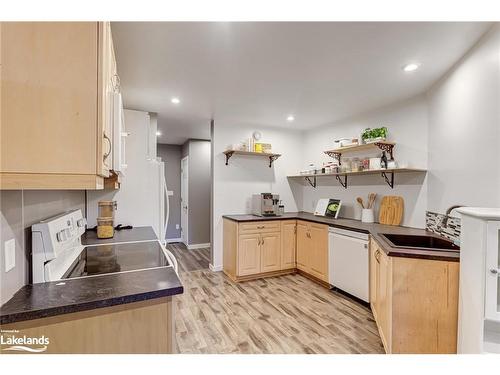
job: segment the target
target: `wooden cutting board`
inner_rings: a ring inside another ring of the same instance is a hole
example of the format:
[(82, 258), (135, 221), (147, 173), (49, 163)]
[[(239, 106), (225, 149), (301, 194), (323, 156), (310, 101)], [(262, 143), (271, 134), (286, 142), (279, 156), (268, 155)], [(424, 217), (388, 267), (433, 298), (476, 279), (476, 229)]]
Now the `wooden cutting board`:
[(400, 225), (403, 217), (404, 207), (404, 199), (400, 196), (384, 196), (381, 201), (379, 213), (379, 223), (383, 224), (394, 225)]

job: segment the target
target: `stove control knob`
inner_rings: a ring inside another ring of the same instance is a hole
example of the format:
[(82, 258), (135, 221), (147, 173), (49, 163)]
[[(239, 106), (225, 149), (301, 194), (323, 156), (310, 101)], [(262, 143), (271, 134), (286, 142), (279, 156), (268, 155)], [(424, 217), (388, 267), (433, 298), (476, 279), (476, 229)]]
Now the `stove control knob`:
[(86, 224), (86, 219), (84, 218), (80, 218), (82, 219), (78, 219), (77, 224), (78, 227), (80, 228), (85, 226)]
[(62, 242), (66, 240), (67, 238), (65, 231), (66, 230), (62, 230), (58, 232), (57, 231), (56, 237), (58, 242)]

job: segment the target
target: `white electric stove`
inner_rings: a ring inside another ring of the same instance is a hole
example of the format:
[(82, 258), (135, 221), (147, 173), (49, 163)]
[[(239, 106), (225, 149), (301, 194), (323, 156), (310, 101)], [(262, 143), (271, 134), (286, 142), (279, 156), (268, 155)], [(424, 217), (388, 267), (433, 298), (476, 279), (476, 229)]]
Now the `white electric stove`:
[(177, 261), (171, 252), (166, 249), (159, 240), (145, 241), (137, 241), (121, 243), (82, 245), (81, 237), (85, 231), (86, 220), (83, 218), (81, 210), (74, 210), (42, 221), (32, 226), (32, 259), (33, 283), (39, 283), (71, 278), (99, 276), (114, 273), (132, 272), (155, 268), (172, 267), (178, 272)]

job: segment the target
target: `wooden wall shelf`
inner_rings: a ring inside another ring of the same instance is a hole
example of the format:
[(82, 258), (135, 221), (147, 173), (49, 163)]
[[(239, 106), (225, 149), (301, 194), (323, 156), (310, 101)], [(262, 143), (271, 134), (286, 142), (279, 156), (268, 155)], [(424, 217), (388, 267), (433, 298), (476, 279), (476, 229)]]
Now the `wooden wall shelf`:
[(225, 165), (228, 165), (228, 162), (230, 158), (234, 155), (256, 156), (261, 157), (265, 157), (269, 159), (269, 167), (271, 168), (273, 162), (281, 156), (281, 154), (270, 153), (256, 152), (243, 151), (235, 150), (228, 150), (223, 152), (224, 156), (225, 154), (226, 160)]
[(380, 149), (380, 150), (388, 152), (391, 158), (393, 158), (393, 149), (395, 145), (395, 142), (383, 141), (378, 142), (349, 146), (341, 147), (336, 149), (324, 151), (327, 155), (338, 160), (340, 165), (340, 158), (343, 153), (348, 153), (361, 151), (368, 150)]
[(387, 184), (392, 188), (394, 188), (394, 173), (424, 173), (428, 172), (424, 169), (412, 168), (397, 168), (393, 169), (388, 169), (368, 170), (356, 172), (330, 173), (318, 174), (296, 175), (286, 176), (289, 178), (304, 178), (312, 187), (316, 188), (317, 184), (317, 177), (335, 177), (343, 187), (347, 189), (348, 185), (348, 177), (352, 176), (365, 175), (381, 174)]

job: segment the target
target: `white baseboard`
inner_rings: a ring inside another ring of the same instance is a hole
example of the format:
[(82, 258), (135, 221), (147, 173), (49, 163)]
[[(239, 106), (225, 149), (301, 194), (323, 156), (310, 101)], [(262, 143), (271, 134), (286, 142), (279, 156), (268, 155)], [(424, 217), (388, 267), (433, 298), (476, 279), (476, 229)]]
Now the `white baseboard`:
[(210, 243), (204, 243), (200, 244), (191, 244), (187, 245), (187, 248), (190, 250), (203, 248), (210, 247)]
[(219, 272), (223, 270), (223, 266), (222, 265), (214, 266), (214, 265), (210, 263), (209, 265), (209, 269), (213, 272)]
[(167, 238), (166, 241), (168, 243), (182, 242), (182, 238)]

